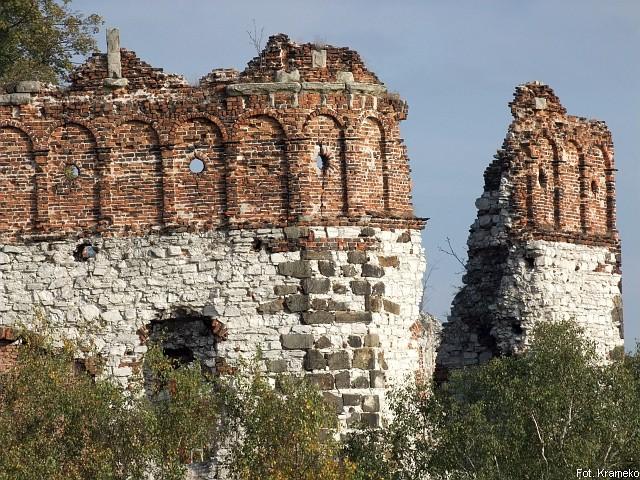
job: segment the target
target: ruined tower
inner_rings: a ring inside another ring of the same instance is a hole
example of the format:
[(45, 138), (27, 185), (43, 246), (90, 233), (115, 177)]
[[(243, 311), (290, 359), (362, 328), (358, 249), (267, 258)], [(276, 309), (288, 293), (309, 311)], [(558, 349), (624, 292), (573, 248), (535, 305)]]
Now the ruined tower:
[(271, 37), (263, 52), (241, 72), (217, 68), (192, 87), (181, 77), (164, 73), (140, 60), (133, 52), (119, 48), (117, 31), (109, 31), (108, 54), (95, 54), (72, 75), (69, 87), (61, 88), (22, 81), (0, 97), (0, 321), (5, 342), (11, 341), (13, 324), (33, 325), (35, 311), (42, 311), (59, 335), (89, 339), (106, 362), (106, 373), (126, 383), (139, 369), (149, 337), (166, 327), (165, 350), (180, 360), (200, 359), (208, 368), (223, 371), (260, 350), (267, 371), (304, 374), (325, 393), (345, 425), (361, 419), (373, 425), (379, 424), (386, 385), (420, 369), (427, 340), (419, 312), (425, 260), (420, 233), (426, 222), (413, 214), (409, 164), (398, 123), (407, 117), (407, 104), (387, 89), (351, 49), (292, 43), (285, 34)]
[(614, 347), (623, 345), (621, 294), (620, 243), (616, 225), (614, 162), (611, 134), (603, 122), (568, 115), (551, 88), (538, 82), (518, 86), (510, 106), (514, 119), (510, 126), (503, 146), (485, 172), (484, 192), (476, 202), (478, 217), (469, 231), (467, 271), (463, 278), (463, 286), (453, 301), (451, 315), (445, 326), (437, 360), (439, 373), (445, 374), (447, 369), (486, 362), (491, 356), (509, 354), (526, 344), (528, 332), (537, 321), (575, 320), (596, 343), (598, 352), (605, 358)]

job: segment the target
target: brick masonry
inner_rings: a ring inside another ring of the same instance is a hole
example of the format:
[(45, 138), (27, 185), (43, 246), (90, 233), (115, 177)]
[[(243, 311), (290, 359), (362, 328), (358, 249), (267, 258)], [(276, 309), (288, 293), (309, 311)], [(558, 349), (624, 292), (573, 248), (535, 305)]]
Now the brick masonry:
[(485, 172), (485, 191), (476, 202), (479, 217), (471, 227), (468, 243), (469, 258), (462, 288), (453, 300), (451, 316), (445, 326), (438, 356), (438, 372), (443, 377), (449, 368), (486, 362), (491, 356), (512, 353), (527, 344), (529, 330), (538, 321), (575, 320), (595, 342), (599, 353), (604, 359), (612, 349), (623, 344), (622, 321), (620, 240), (615, 225), (615, 170), (611, 135), (604, 122), (568, 115), (551, 88), (538, 82), (518, 86), (510, 106), (514, 118), (503, 146)]
[[(163, 336), (165, 351), (183, 361), (195, 359), (221, 374), (260, 351), (265, 370), (273, 374), (290, 372), (305, 376), (322, 390), (345, 428), (363, 421), (378, 426), (386, 409), (385, 395), (390, 385), (416, 373), (429, 378), (434, 367), (435, 321), (419, 314), (425, 258), (420, 233), (426, 221), (413, 215), (409, 164), (398, 123), (407, 117), (407, 105), (383, 85), (351, 49), (293, 43), (284, 35), (271, 36), (263, 53), (242, 72), (226, 69), (213, 70), (195, 86), (149, 65), (113, 43), (118, 34), (110, 31), (109, 55), (96, 53), (72, 75), (70, 87), (60, 88), (24, 81), (0, 99), (0, 326), (35, 325), (36, 311), (43, 311), (58, 335), (82, 339), (105, 361), (106, 374), (126, 385), (139, 371), (149, 338)], [(9, 365), (14, 351), (3, 348), (0, 363)]]

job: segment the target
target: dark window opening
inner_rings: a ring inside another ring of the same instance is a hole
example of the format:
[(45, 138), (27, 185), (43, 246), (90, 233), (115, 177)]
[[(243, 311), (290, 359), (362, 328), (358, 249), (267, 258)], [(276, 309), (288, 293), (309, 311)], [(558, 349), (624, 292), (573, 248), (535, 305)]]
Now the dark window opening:
[(83, 242), (77, 246), (73, 253), (73, 256), (76, 261), (87, 261), (96, 257), (96, 256), (99, 251), (100, 250), (89, 242)]

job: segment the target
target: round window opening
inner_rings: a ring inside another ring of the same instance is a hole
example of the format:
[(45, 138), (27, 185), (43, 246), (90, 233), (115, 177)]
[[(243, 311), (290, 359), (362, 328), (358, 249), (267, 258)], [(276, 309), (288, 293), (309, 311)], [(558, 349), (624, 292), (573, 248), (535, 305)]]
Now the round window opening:
[(203, 172), (205, 168), (204, 162), (200, 159), (199, 158), (195, 158), (190, 161), (189, 167), (190, 171), (195, 174), (199, 174)]
[(73, 164), (71, 165), (67, 165), (64, 170), (64, 174), (67, 179), (69, 180), (73, 180), (77, 179), (80, 175), (80, 171), (77, 165)]

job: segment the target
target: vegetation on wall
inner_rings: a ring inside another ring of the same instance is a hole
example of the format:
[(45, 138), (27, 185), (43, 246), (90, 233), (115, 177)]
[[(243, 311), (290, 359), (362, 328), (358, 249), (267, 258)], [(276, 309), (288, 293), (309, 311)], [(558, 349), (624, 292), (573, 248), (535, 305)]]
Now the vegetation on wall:
[(595, 353), (593, 344), (587, 341), (580, 330), (572, 323), (540, 324), (534, 329), (531, 347), (522, 355), (494, 359), (486, 365), (453, 371), (448, 382), (439, 386), (409, 385), (396, 392), (391, 406), (396, 419), (387, 429), (353, 434), (345, 448), (346, 455), (359, 466), (358, 479), (406, 479), (437, 478), (460, 479), (558, 479), (575, 478), (577, 469), (592, 469), (594, 477), (597, 469), (614, 470), (638, 469), (640, 465), (640, 357), (619, 355), (611, 364), (602, 364)]
[(231, 478), (395, 480), (422, 479), (570, 479), (578, 469), (635, 470), (640, 464), (640, 356), (620, 356), (604, 365), (573, 323), (537, 326), (530, 349), (518, 356), (494, 359), (490, 363), (453, 372), (448, 382), (438, 386), (409, 383), (391, 394), (392, 423), (380, 429), (366, 429), (349, 435), (342, 445), (335, 438), (336, 414), (314, 387), (295, 377), (269, 378), (253, 364), (225, 377), (210, 377), (196, 362), (183, 366), (166, 357), (158, 346), (149, 348), (138, 384), (124, 390), (107, 379), (94, 378), (76, 362), (78, 351), (70, 342), (57, 347), (45, 337), (26, 334), (16, 367), (0, 378), (0, 479), (143, 479), (151, 471), (157, 479), (183, 479), (189, 462), (209, 459), (221, 445), (229, 450)]

